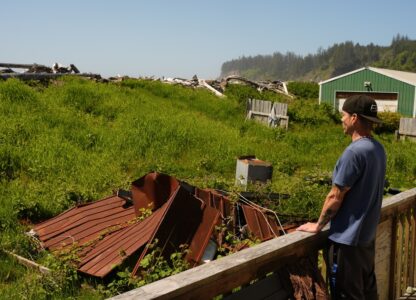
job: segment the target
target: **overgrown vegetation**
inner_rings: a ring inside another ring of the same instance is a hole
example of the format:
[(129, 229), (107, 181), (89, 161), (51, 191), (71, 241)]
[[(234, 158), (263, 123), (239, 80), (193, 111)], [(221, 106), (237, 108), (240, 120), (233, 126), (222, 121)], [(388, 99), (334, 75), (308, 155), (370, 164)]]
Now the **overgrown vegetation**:
[[(331, 172), (337, 158), (350, 141), (343, 133), (339, 121), (339, 115), (328, 106), (317, 105), (317, 99), (283, 99), (281, 95), (262, 94), (243, 86), (233, 86), (227, 90), (227, 98), (221, 99), (204, 90), (197, 90), (164, 84), (156, 81), (127, 80), (117, 84), (105, 84), (74, 78), (64, 78), (45, 86), (33, 82), (29, 85), (16, 80), (0, 81), (0, 212), (0, 249), (10, 250), (43, 263), (55, 270), (52, 276), (40, 275), (19, 265), (6, 255), (0, 253), (0, 298), (35, 299), (59, 299), (63, 298), (98, 299), (136, 285), (127, 275), (130, 270), (121, 270), (115, 282), (100, 284), (83, 279), (68, 264), (60, 265), (64, 260), (49, 256), (24, 234), (32, 224), (47, 219), (78, 203), (88, 203), (110, 194), (118, 188), (128, 188), (132, 181), (151, 171), (164, 172), (197, 186), (233, 190), (236, 158), (242, 155), (252, 154), (273, 164), (273, 179), (266, 188), (270, 191), (290, 195), (289, 199), (266, 203), (279, 214), (312, 219), (318, 216), (322, 201), (329, 188)], [(392, 132), (397, 116), (385, 116), (391, 120), (391, 128), (380, 130), (376, 136), (385, 146), (388, 156), (387, 176), (392, 187), (406, 189), (416, 185), (415, 143), (409, 142), (395, 142)], [(290, 125), (288, 131), (278, 128), (272, 129), (245, 119), (245, 99), (249, 97), (289, 102)], [(178, 249), (178, 263), (163, 270), (169, 274), (187, 266), (180, 264), (182, 251)], [(149, 278), (156, 275), (150, 272)]]

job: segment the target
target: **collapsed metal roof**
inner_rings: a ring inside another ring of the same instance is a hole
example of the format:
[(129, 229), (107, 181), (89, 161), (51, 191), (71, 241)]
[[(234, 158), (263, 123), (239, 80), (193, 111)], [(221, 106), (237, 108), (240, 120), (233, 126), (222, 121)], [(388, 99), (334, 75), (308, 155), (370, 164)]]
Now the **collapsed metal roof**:
[[(183, 244), (189, 245), (189, 251), (185, 259), (193, 266), (200, 264), (210, 240), (215, 240), (217, 245), (221, 245), (224, 237), (215, 230), (216, 226), (223, 224), (231, 230), (244, 230), (249, 234), (262, 241), (278, 236), (284, 231), (279, 224), (275, 214), (248, 201), (232, 201), (226, 196), (214, 190), (196, 188), (165, 174), (152, 172), (133, 182), (130, 191), (125, 191), (92, 203), (77, 206), (66, 211), (55, 217), (35, 226), (34, 231), (44, 247), (52, 251), (56, 251), (75, 248), (79, 259), (77, 267), (80, 272), (93, 276), (102, 278), (106, 276), (116, 267), (127, 262), (134, 267), (132, 275), (138, 274), (141, 261), (149, 251), (149, 245), (156, 243), (162, 250), (162, 255), (167, 258)], [(146, 210), (153, 212), (147, 217)]]

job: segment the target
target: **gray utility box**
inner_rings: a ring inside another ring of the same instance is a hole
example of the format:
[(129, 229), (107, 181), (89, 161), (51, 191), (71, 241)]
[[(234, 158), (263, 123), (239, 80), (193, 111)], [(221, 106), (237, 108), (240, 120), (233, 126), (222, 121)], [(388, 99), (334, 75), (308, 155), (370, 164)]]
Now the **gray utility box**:
[(248, 182), (253, 183), (258, 181), (264, 183), (272, 179), (272, 167), (271, 163), (257, 159), (255, 156), (249, 155), (251, 156), (242, 156), (238, 157), (237, 161), (236, 170), (236, 185), (247, 185)]

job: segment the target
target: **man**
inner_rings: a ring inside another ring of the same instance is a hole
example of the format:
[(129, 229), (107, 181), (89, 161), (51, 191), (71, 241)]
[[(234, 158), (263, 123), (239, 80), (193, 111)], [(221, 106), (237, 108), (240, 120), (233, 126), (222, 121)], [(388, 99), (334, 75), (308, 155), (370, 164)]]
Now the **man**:
[(355, 95), (346, 99), (342, 109), (342, 124), (344, 133), (351, 136), (352, 142), (345, 150), (335, 166), (332, 179), (333, 185), (325, 200), (319, 219), (316, 223), (307, 223), (300, 226), (296, 230), (317, 233), (331, 220), (329, 234), (328, 247), (326, 256), (332, 299), (377, 299), (377, 288), (374, 270), (375, 242), (376, 230), (379, 220), (384, 187), (386, 164), (386, 156), (383, 146), (371, 136), (373, 123), (381, 123), (377, 116), (377, 105), (375, 100), (365, 95)]

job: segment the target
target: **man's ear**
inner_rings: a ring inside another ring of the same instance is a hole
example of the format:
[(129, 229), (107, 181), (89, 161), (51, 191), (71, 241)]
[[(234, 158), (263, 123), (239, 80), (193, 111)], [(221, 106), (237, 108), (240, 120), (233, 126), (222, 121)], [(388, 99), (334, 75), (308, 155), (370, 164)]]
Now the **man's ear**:
[(354, 125), (357, 121), (358, 123), (359, 116), (355, 113), (351, 115), (352, 119), (353, 120), (351, 120)]

